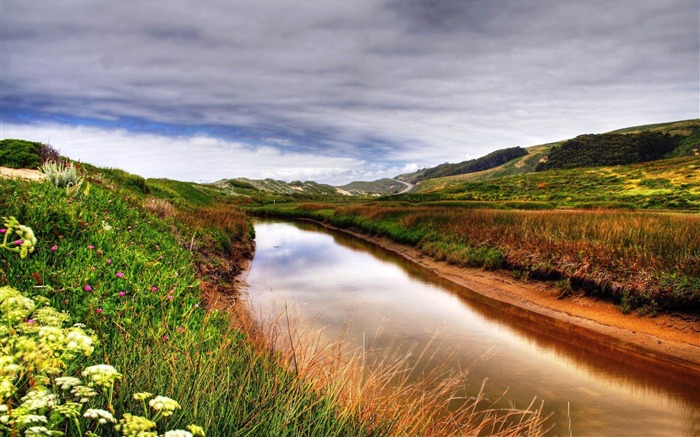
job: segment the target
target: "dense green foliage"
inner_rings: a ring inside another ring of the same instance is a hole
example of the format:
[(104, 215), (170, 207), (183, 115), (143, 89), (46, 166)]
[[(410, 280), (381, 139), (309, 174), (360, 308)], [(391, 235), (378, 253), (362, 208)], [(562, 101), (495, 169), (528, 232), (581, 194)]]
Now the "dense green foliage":
[(624, 134), (581, 135), (565, 142), (559, 147), (552, 147), (546, 161), (544, 160), (537, 165), (536, 171), (555, 169), (566, 169), (584, 167), (606, 166), (628, 164), (658, 160), (674, 150), (679, 144), (681, 138), (658, 132), (641, 132), (643, 133)]
[(311, 218), (343, 228), (350, 228), (418, 247), (425, 255), (459, 265), (510, 269), (516, 276), (560, 280), (565, 279), (577, 291), (614, 298), (625, 311), (636, 308), (641, 312), (653, 312), (665, 307), (694, 311), (700, 309), (700, 216), (693, 214), (675, 214), (617, 211), (525, 211), (476, 208), (459, 202), (430, 203), (425, 206), (408, 206), (378, 202), (364, 205), (305, 204), (271, 205), (254, 210), (258, 214), (275, 216)]
[(0, 141), (0, 166), (15, 168), (29, 168), (36, 169), (42, 162), (40, 153), (43, 146), (41, 143), (15, 139), (5, 139)]
[(495, 151), (485, 156), (455, 164), (445, 163), (432, 168), (427, 169), (419, 173), (413, 180), (414, 183), (422, 180), (441, 177), (471, 173), (482, 171), (497, 167), (515, 159), (529, 154), (526, 150), (520, 147), (514, 147)]

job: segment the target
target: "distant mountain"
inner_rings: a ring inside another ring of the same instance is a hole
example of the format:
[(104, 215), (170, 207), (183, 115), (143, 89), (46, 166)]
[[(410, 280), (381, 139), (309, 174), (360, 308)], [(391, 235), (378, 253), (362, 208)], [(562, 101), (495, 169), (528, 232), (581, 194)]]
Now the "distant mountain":
[(345, 194), (339, 191), (336, 187), (311, 181), (294, 181), (289, 183), (284, 181), (271, 179), (257, 180), (242, 178), (234, 178), (236, 179), (222, 180), (214, 184), (236, 194), (249, 194), (256, 191), (260, 192), (291, 195), (300, 194), (315, 196), (337, 196)]
[(271, 179), (257, 180), (242, 178), (219, 180), (213, 184), (233, 194), (252, 195), (258, 192), (285, 195), (324, 196), (374, 196), (395, 194), (404, 191), (409, 185), (389, 178), (381, 179), (369, 182), (365, 181), (355, 181), (342, 186), (333, 186), (312, 181), (296, 181), (289, 183), (284, 181)]
[(371, 194), (386, 195), (399, 193), (407, 188), (405, 184), (390, 178), (385, 178), (370, 182), (362, 181), (355, 181), (345, 185), (337, 187), (342, 190), (357, 195), (364, 195)]

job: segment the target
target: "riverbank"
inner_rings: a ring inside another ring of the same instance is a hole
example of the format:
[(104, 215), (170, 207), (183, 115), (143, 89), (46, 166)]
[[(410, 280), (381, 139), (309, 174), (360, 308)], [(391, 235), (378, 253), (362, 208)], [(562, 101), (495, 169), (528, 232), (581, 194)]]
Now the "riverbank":
[[(516, 280), (510, 273), (457, 266), (425, 256), (419, 249), (408, 245), (397, 243), (386, 237), (373, 236), (357, 231), (337, 227), (321, 221), (303, 218), (335, 231), (342, 232), (373, 243), (433, 272), (437, 276), (462, 286), (466, 297), (477, 300), (500, 311), (531, 322), (532, 329), (545, 326), (554, 327), (562, 332), (562, 340), (573, 335), (591, 340), (586, 346), (601, 354), (627, 353), (639, 358), (640, 367), (645, 360), (662, 361), (668, 365), (669, 378), (677, 377), (681, 378), (690, 373), (700, 374), (700, 318), (694, 315), (672, 312), (659, 313), (654, 317), (640, 317), (629, 314), (622, 314), (614, 303), (588, 296), (574, 294), (560, 300), (561, 291), (553, 282)], [(671, 369), (681, 370), (677, 375)]]

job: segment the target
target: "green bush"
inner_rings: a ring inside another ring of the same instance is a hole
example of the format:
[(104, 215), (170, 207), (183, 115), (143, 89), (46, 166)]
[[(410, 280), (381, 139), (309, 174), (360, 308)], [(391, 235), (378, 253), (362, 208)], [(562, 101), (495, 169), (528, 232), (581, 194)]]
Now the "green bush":
[(40, 155), (42, 147), (41, 143), (15, 139), (0, 140), (0, 166), (15, 168), (37, 168), (42, 162)]

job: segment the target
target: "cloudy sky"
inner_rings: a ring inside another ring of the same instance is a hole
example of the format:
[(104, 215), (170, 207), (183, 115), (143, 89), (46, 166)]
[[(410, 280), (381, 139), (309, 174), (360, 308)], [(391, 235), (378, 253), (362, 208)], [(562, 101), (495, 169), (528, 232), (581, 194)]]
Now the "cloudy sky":
[(146, 176), (198, 181), (237, 177), (315, 180), (337, 184), (395, 175), (416, 168), (479, 157), (498, 148), (532, 145), (641, 124), (698, 118), (700, 101), (700, 4), (699, 0), (509, 1), (460, 0), (212, 1), (134, 1), (0, 0), (0, 138), (22, 138), (50, 143), (70, 157), (102, 166), (117, 167)]

